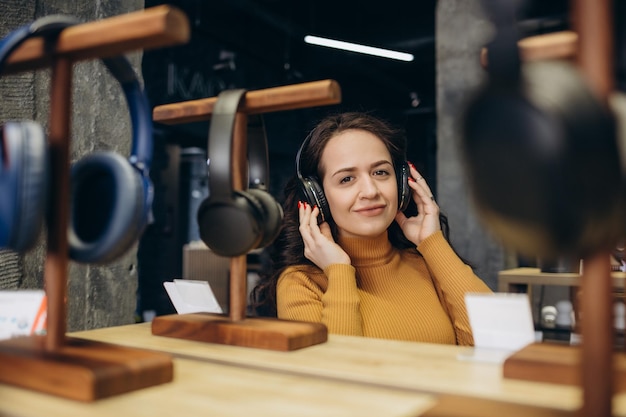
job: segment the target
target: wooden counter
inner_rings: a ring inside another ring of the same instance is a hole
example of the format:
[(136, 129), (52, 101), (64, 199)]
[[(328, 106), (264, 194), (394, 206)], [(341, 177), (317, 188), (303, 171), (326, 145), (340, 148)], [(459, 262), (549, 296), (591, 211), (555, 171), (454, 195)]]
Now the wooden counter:
[[(334, 335), (329, 335), (329, 340), (325, 343), (290, 352), (281, 352), (188, 341), (180, 339), (152, 336), (149, 324), (137, 324), (75, 333), (73, 336), (168, 352), (176, 358), (192, 358), (203, 363), (213, 363), (247, 367), (270, 372), (296, 374), (336, 381), (353, 382), (381, 388), (407, 391), (422, 394), (450, 394), (573, 411), (581, 406), (581, 389), (576, 387), (503, 378), (501, 365), (490, 363), (458, 360), (459, 353), (467, 352), (473, 348), (455, 346), (417, 343)], [(615, 396), (615, 415), (626, 416), (626, 395)]]
[(405, 391), (385, 389), (355, 383), (311, 378), (294, 373), (283, 373), (269, 372), (251, 367), (237, 367), (216, 362), (204, 362), (190, 359), (176, 358), (174, 362), (174, 382), (144, 389), (90, 403), (83, 403), (0, 384), (0, 416), (23, 417), (131, 417), (164, 417), (237, 416), (274, 417), (369, 416), (373, 417), (388, 416), (406, 417), (420, 415), (435, 403), (433, 396), (416, 394)]
[[(476, 403), (482, 408), (486, 400), (507, 404), (511, 407), (527, 406), (540, 407), (548, 413), (531, 415), (571, 416), (582, 406), (581, 389), (577, 387), (503, 378), (501, 364), (460, 360), (458, 356), (472, 348), (333, 335), (325, 343), (287, 352), (196, 342), (152, 335), (149, 323), (71, 333), (75, 337), (170, 353), (174, 357), (175, 375), (174, 382), (86, 404), (0, 384), (0, 416), (113, 416), (132, 415), (149, 417), (171, 415), (199, 416), (204, 415), (237, 416), (253, 414), (257, 416), (332, 416), (336, 415), (383, 416), (441, 416), (432, 411), (453, 396), (453, 404)], [(626, 416), (626, 393), (614, 397), (614, 416)]]

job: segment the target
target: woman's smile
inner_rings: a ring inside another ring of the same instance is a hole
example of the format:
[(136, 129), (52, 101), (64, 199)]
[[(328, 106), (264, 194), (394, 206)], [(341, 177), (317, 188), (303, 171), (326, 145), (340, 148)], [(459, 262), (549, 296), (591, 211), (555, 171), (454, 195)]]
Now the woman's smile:
[(357, 214), (369, 217), (372, 217), (377, 216), (383, 213), (384, 213), (386, 206), (381, 204), (377, 205), (372, 205), (354, 210)]

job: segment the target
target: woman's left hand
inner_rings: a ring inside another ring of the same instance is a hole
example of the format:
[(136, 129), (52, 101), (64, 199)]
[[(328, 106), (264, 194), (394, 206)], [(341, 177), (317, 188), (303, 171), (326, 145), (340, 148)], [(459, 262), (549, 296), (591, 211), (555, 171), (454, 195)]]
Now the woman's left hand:
[(416, 204), (418, 213), (416, 216), (408, 217), (401, 211), (398, 212), (395, 219), (401, 228), (406, 238), (412, 242), (417, 246), (425, 239), (441, 229), (439, 216), (440, 210), (428, 185), (425, 180), (419, 173), (413, 165), (409, 163), (410, 171), (410, 175), (408, 183), (412, 191), (412, 197)]

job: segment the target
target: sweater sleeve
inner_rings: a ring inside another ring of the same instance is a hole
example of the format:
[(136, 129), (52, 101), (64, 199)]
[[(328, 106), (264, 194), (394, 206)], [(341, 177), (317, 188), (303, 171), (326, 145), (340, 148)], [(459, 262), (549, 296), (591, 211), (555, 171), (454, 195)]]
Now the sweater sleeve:
[(308, 275), (303, 269), (290, 268), (281, 275), (277, 284), (277, 312), (280, 319), (294, 320), (323, 323), (328, 329), (329, 333), (359, 336), (363, 335), (360, 307), (360, 299), (357, 288), (355, 270), (351, 265), (336, 264), (328, 266), (323, 274)]
[(456, 333), (457, 345), (470, 345), (474, 343), (464, 298), (466, 293), (473, 292), (488, 293), (493, 291), (473, 272), (471, 267), (466, 264), (460, 259), (446, 240), (440, 231), (424, 240), (417, 249), (422, 254), (431, 273), (432, 279), (441, 301), (451, 318)]

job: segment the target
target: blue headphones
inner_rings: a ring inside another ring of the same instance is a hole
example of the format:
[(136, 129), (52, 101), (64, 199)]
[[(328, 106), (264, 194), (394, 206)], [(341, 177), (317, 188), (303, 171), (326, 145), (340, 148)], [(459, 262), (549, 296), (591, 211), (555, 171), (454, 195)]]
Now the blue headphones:
[[(71, 166), (71, 208), (68, 235), (70, 259), (83, 263), (107, 263), (119, 257), (128, 250), (152, 220), (153, 187), (149, 177), (153, 148), (151, 108), (129, 60), (122, 56), (101, 60), (120, 85), (127, 101), (132, 127), (131, 156), (127, 159), (112, 152), (97, 152), (86, 156)], [(55, 191), (48, 189), (49, 166), (47, 140), (41, 126), (33, 121), (12, 121), (4, 124), (0, 130), (0, 236), (0, 247), (20, 251), (29, 250), (36, 242), (47, 211), (48, 195)], [(64, 29), (79, 22), (70, 17), (55, 15), (39, 19), (12, 32), (0, 41), (0, 72), (11, 53), (32, 36), (53, 39)]]

